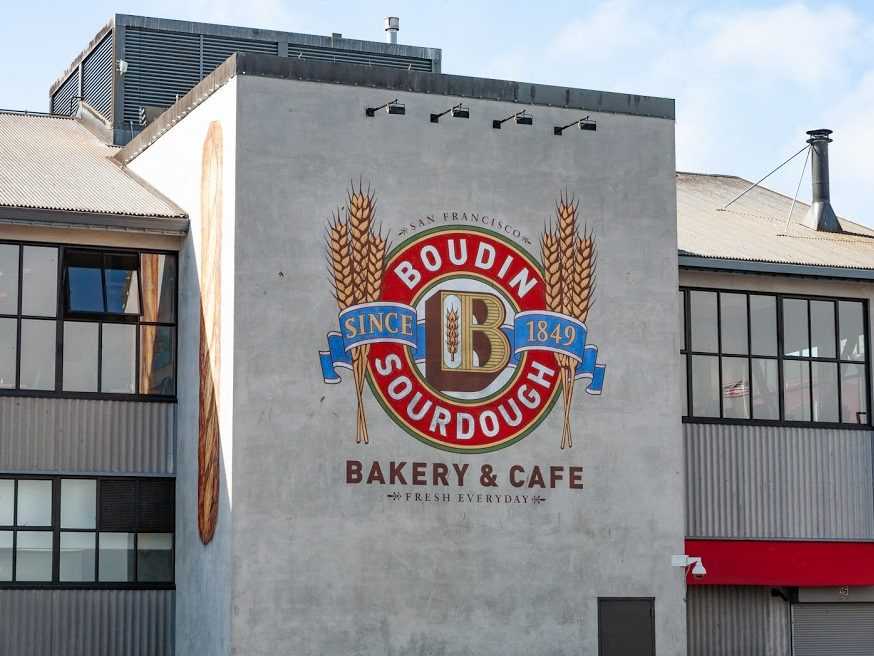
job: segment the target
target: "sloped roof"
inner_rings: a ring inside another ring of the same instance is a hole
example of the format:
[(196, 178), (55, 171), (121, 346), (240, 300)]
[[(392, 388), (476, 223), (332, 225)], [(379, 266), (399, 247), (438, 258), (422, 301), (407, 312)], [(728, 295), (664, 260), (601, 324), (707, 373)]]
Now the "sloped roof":
[(678, 244), (680, 255), (784, 264), (837, 267), (857, 269), (874, 269), (874, 230), (839, 217), (844, 233), (817, 232), (800, 224), (810, 207), (806, 203), (796, 202), (791, 221), (786, 225), (793, 199), (763, 187), (756, 187), (723, 211), (722, 207), (751, 185), (749, 181), (733, 176), (677, 172)]
[(55, 116), (0, 112), (0, 207), (25, 208), (71, 212), (163, 218), (180, 218), (186, 215), (181, 209), (129, 173), (111, 158), (118, 150), (105, 144), (75, 119)]

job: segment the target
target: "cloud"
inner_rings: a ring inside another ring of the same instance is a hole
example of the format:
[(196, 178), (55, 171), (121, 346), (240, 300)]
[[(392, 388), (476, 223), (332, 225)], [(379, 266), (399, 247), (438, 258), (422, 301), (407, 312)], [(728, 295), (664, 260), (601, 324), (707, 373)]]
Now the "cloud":
[(802, 4), (788, 4), (764, 9), (751, 9), (711, 18), (714, 30), (705, 47), (717, 65), (726, 65), (775, 78), (785, 78), (801, 84), (817, 83), (839, 71), (846, 58), (864, 43), (863, 38), (864, 22), (847, 7), (829, 6), (818, 9), (812, 9)]

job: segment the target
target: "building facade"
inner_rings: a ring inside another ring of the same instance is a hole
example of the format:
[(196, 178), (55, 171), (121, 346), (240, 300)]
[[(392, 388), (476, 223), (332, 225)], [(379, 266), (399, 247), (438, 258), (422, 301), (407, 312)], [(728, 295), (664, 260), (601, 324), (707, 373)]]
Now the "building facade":
[[(812, 208), (734, 177), (675, 173), (673, 100), (303, 58), (244, 51), (192, 79), (170, 106), (121, 139), (117, 122), (96, 120), (87, 94), (73, 116), (0, 114), (0, 143), (8, 156), (0, 173), (0, 624), (0, 646), (13, 655), (351, 653), (750, 654), (768, 656), (872, 652), (874, 499), (869, 348), (874, 232), (829, 213), (826, 134), (811, 134), (816, 188)], [(146, 27), (197, 33), (201, 49), (214, 28), (116, 16), (112, 39)], [(105, 33), (73, 68), (81, 85)], [(110, 104), (121, 117), (130, 98), (127, 86)]]

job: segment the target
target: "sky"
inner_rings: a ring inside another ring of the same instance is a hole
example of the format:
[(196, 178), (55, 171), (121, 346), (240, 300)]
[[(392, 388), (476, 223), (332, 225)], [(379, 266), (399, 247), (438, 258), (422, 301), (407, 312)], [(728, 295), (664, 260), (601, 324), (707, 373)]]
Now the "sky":
[[(291, 0), (91, 0), (80, 3), (2, 0), (0, 8), (0, 108), (47, 111), (48, 87), (114, 12), (321, 34), (337, 32), (352, 38), (383, 40), (383, 16), (400, 16), (399, 42), (443, 49), (442, 72), (674, 98), (677, 103), (676, 145), (678, 170), (737, 175), (755, 181), (804, 145), (805, 130), (827, 127), (835, 131), (830, 149), (832, 202), (838, 214), (874, 227), (873, 187), (874, 179), (874, 2), (864, 0), (829, 2), (708, 2), (633, 0), (506, 2), (439, 0), (347, 2), (343, 0), (295, 2)], [(764, 183), (792, 197), (802, 172), (803, 154)], [(810, 181), (806, 172), (799, 198), (809, 200)]]

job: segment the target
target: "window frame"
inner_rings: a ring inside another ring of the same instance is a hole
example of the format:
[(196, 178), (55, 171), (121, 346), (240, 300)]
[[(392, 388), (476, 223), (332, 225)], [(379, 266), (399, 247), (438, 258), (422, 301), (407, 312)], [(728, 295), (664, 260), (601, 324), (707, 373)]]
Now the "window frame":
[[(179, 251), (147, 248), (115, 247), (0, 239), (0, 245), (18, 246), (17, 314), (0, 314), (0, 319), (16, 319), (15, 389), (0, 389), (0, 396), (77, 399), (90, 399), (176, 403), (178, 393), (179, 317)], [(175, 259), (176, 271), (173, 293), (174, 301), (174, 322), (146, 321), (141, 320), (143, 309), (141, 263), (138, 272), (139, 314), (90, 313), (66, 313), (67, 287), (64, 274), (65, 249), (79, 251), (91, 251), (104, 255), (113, 253), (142, 255), (151, 254), (167, 256)], [(104, 324), (133, 325), (135, 329), (134, 387), (135, 393), (91, 391), (68, 391), (63, 389), (64, 322), (96, 323), (98, 327), (97, 371), (99, 388), (102, 375), (102, 337)], [(54, 248), (58, 249), (55, 313), (54, 317), (22, 315), (23, 251), (24, 247), (39, 247)], [(21, 377), (21, 357), (22, 323), (26, 320), (55, 321), (54, 389), (20, 389)], [(174, 330), (173, 348), (174, 368), (174, 394), (144, 394), (139, 392), (141, 368), (141, 331), (143, 326), (168, 327)]]
[[(684, 321), (680, 354), (686, 375), (686, 387), (685, 391), (686, 413), (682, 415), (682, 423), (777, 426), (817, 428), (836, 428), (846, 430), (872, 430), (870, 330), (868, 298), (760, 291), (754, 290), (680, 285), (679, 290), (683, 302), (682, 314)], [(753, 361), (757, 359), (777, 362), (777, 379), (779, 419), (735, 418), (724, 418), (722, 363), (724, 357), (738, 357), (747, 359), (750, 394), (750, 412), (754, 415), (752, 405), (754, 381), (752, 374)], [(816, 362), (834, 363), (837, 370), (837, 400), (839, 419), (842, 413), (841, 364), (864, 365), (866, 391), (866, 417), (863, 423), (813, 421), (813, 395), (812, 364)], [(835, 354), (834, 358), (786, 355), (784, 351), (783, 302), (786, 298), (807, 301), (807, 330), (808, 340), (812, 339), (810, 301), (828, 301), (834, 303)], [(693, 416), (692, 359), (694, 355), (716, 357), (718, 362), (719, 404), (719, 417)], [(708, 292), (717, 294), (716, 308), (717, 352), (693, 351), (691, 347), (691, 292)], [(721, 294), (740, 294), (746, 296), (747, 336), (747, 354), (733, 354), (722, 351)], [(785, 420), (784, 362), (808, 362), (811, 420)], [(767, 296), (775, 299), (776, 311), (776, 355), (759, 355), (752, 352), (750, 296)], [(865, 357), (862, 361), (841, 359), (840, 346), (840, 301), (861, 303), (862, 309), (862, 322), (864, 333)]]
[[(175, 490), (175, 477), (157, 476), (148, 477), (136, 476), (93, 476), (78, 474), (52, 475), (31, 474), (0, 474), (0, 480), (15, 480), (13, 502), (13, 524), (0, 526), (0, 530), (13, 532), (12, 551), (12, 575), (14, 580), (17, 570), (17, 537), (19, 532), (37, 531), (52, 534), (52, 581), (0, 581), (0, 590), (43, 589), (95, 589), (118, 590), (176, 590), (176, 534), (175, 525), (171, 533), (171, 580), (167, 582), (99, 582), (99, 546), (101, 503), (101, 482), (105, 480), (119, 481), (172, 480)], [(61, 528), (61, 486), (64, 479), (92, 480), (96, 482), (96, 512), (94, 529)], [(94, 581), (78, 582), (60, 580), (60, 533), (89, 533), (95, 536), (95, 558)], [(17, 525), (18, 481), (35, 480), (52, 481), (52, 523), (50, 527), (23, 527)], [(134, 535), (134, 575), (136, 579), (138, 565), (138, 537), (139, 533), (167, 534), (163, 531), (125, 531)]]

